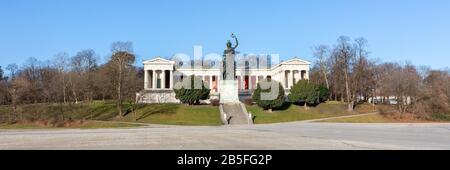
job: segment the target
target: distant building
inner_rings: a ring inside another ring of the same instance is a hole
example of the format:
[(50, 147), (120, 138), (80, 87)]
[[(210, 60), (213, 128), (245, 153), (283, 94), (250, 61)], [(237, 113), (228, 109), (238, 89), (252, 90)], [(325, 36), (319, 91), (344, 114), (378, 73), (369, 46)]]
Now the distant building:
[[(211, 90), (211, 94), (212, 98), (219, 98), (221, 93), (227, 93), (220, 91), (221, 71), (220, 64), (213, 62), (202, 62), (208, 64), (201, 66), (192, 66), (195, 65), (200, 65), (193, 62), (187, 64), (180, 61), (173, 60), (169, 60), (158, 57), (154, 59), (148, 60), (143, 62), (144, 68), (144, 90), (138, 94), (142, 103), (177, 103), (173, 89), (175, 84), (187, 77), (193, 75), (202, 79)], [(241, 62), (238, 60), (236, 68), (236, 79), (238, 83), (238, 91), (239, 95), (250, 95), (256, 87), (258, 82), (268, 78), (280, 82), (287, 91), (298, 81), (304, 79), (309, 79), (310, 62), (298, 58), (294, 58), (275, 65), (267, 64), (267, 60), (259, 60), (259, 58), (254, 58)]]

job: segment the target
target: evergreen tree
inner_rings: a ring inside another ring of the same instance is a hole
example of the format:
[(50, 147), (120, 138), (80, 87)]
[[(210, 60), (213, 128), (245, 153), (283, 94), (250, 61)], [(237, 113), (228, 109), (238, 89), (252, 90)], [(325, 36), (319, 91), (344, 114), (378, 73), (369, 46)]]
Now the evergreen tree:
[[(285, 101), (285, 91), (282, 85), (278, 82), (273, 80), (269, 81), (265, 80), (266, 81), (259, 82), (257, 86), (257, 88), (253, 94), (252, 98), (257, 104), (259, 106), (265, 110), (269, 110), (271, 113), (273, 108), (274, 109), (282, 107)], [(278, 88), (276, 89), (271, 89), (273, 88)]]
[(0, 81), (4, 80), (4, 72), (1, 66), (0, 67)]
[(292, 87), (289, 95), (288, 96), (289, 100), (293, 103), (304, 102), (305, 109), (307, 108), (307, 104), (314, 104), (319, 100), (320, 92), (318, 86), (312, 83), (307, 80), (301, 80)]
[(328, 88), (326, 86), (322, 85), (318, 85), (317, 89), (315, 89), (319, 91), (319, 102), (321, 103), (327, 101), (329, 97), (330, 92)]
[(210, 89), (207, 88), (202, 80), (194, 76), (190, 76), (190, 77), (186, 79), (181, 82), (179, 82), (174, 86), (175, 88), (176, 99), (180, 100), (183, 103), (191, 105), (198, 104), (199, 104), (200, 100), (204, 100), (209, 99), (210, 95)]

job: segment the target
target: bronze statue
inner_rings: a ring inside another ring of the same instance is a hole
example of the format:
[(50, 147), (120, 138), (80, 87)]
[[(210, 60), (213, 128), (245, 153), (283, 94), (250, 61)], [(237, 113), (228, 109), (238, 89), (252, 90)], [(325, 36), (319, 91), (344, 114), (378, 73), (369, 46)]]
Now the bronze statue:
[(230, 40), (227, 41), (227, 49), (224, 50), (223, 61), (223, 79), (226, 80), (235, 80), (236, 75), (235, 74), (235, 65), (236, 67), (235, 58), (236, 50), (235, 50), (238, 46), (239, 45), (238, 40), (235, 34), (233, 33), (232, 33), (231, 37), (235, 39), (235, 43), (234, 48)]
[(227, 48), (228, 49), (224, 50), (224, 54), (231, 54), (235, 55), (235, 49), (238, 47), (239, 43), (237, 38), (233, 32), (231, 36), (233, 38), (234, 38), (236, 43), (234, 47), (232, 47), (232, 44), (230, 40), (227, 41)]

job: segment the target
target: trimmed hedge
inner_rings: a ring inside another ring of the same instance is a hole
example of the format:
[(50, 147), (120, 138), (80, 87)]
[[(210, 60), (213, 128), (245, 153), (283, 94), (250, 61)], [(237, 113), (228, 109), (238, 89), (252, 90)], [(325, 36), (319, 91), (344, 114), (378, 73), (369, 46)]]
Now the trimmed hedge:
[[(273, 111), (272, 110), (272, 109), (276, 109), (282, 107), (285, 101), (285, 91), (283, 87), (279, 82), (273, 80), (267, 81), (269, 80), (265, 80), (263, 81), (258, 83), (257, 88), (254, 92), (252, 98), (255, 103), (259, 106), (265, 110)], [(271, 89), (273, 88), (279, 88), (277, 89)]]
[(190, 76), (182, 81), (183, 82), (179, 82), (174, 86), (174, 90), (176, 95), (175, 97), (183, 103), (191, 105), (198, 104), (200, 103), (200, 100), (204, 100), (209, 99), (210, 95), (210, 89), (207, 88), (204, 84), (203, 80), (200, 79), (194, 76)]

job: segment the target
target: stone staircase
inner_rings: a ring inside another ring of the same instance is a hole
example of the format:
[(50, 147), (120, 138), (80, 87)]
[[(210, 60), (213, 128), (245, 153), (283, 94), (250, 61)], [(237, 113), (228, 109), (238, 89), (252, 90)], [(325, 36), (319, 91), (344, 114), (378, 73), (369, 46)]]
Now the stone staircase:
[(225, 103), (221, 105), (221, 112), (223, 112), (222, 117), (224, 113), (228, 120), (225, 120), (226, 123), (224, 124), (235, 125), (245, 125), (249, 124), (248, 118), (248, 114), (245, 108), (244, 109), (241, 103)]

